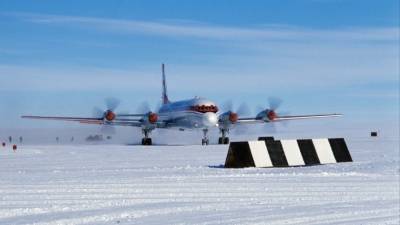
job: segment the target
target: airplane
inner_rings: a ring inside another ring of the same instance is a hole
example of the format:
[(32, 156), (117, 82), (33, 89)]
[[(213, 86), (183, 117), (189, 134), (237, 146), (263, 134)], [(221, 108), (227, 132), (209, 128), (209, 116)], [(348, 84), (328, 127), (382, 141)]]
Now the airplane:
[(142, 145), (152, 145), (152, 140), (150, 137), (151, 132), (156, 129), (172, 129), (187, 130), (201, 129), (203, 132), (202, 145), (209, 145), (208, 131), (214, 128), (218, 128), (221, 135), (218, 140), (218, 144), (229, 144), (229, 139), (228, 134), (235, 126), (243, 124), (253, 124), (272, 123), (292, 120), (335, 117), (343, 116), (340, 114), (335, 113), (329, 114), (323, 114), (288, 116), (277, 115), (276, 109), (280, 103), (270, 104), (270, 107), (262, 110), (254, 117), (240, 117), (238, 113), (231, 109), (221, 112), (216, 103), (208, 99), (199, 97), (195, 97), (191, 99), (172, 102), (168, 99), (166, 80), (165, 67), (162, 63), (162, 104), (157, 113), (147, 109), (146, 113), (130, 114), (120, 114), (113, 112), (118, 104), (112, 103), (108, 105), (106, 110), (101, 112), (99, 116), (93, 117), (75, 117), (53, 116), (39, 116), (25, 115), (21, 118), (32, 119), (55, 120), (78, 122), (82, 124), (93, 124), (111, 126), (124, 126), (139, 127), (142, 131), (144, 137), (142, 139)]

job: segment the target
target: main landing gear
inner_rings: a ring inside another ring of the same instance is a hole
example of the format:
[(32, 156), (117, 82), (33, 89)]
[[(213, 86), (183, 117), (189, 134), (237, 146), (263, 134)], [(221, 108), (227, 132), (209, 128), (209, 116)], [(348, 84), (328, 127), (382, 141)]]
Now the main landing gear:
[(202, 145), (209, 145), (209, 140), (207, 135), (208, 131), (208, 129), (203, 129), (203, 134)]
[(229, 144), (229, 137), (226, 136), (226, 134), (230, 131), (226, 129), (220, 129), (221, 137), (219, 137), (218, 142), (218, 144)]
[[(230, 140), (228, 136), (227, 138), (227, 134), (229, 133), (229, 130), (227, 129), (220, 129), (221, 137), (219, 137), (218, 142), (218, 144), (229, 144)], [(203, 134), (202, 145), (209, 145), (209, 141), (207, 133), (208, 133), (208, 129), (203, 129)]]
[(150, 138), (142, 138), (142, 145), (152, 145), (152, 139)]
[(149, 138), (149, 135), (151, 131), (146, 129), (143, 129), (142, 132), (143, 133), (145, 137), (143, 138), (142, 139), (142, 145), (152, 145), (152, 140), (153, 139)]

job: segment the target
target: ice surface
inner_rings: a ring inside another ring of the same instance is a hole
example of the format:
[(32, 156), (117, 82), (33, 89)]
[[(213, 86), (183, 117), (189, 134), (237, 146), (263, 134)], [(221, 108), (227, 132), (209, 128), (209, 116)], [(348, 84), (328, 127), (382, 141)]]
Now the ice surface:
[(220, 166), (224, 164), (228, 146), (173, 146), (85, 145), (66, 146), (56, 145), (21, 145), (15, 153), (8, 147), (0, 149), (0, 224), (255, 224), (399, 224), (399, 146), (398, 139), (380, 137), (373, 138), (367, 137), (347, 137), (349, 148), (355, 162), (307, 167), (285, 168), (269, 168), (225, 169)]

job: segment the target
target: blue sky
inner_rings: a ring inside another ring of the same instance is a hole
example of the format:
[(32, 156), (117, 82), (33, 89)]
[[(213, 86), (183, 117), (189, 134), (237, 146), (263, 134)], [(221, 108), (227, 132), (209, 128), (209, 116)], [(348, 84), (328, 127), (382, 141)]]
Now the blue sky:
[(369, 120), (378, 116), (383, 119), (398, 118), (399, 105), (399, 1), (314, 0), (246, 1), (171, 1), (14, 1), (1, 0), (0, 5), (0, 93), (1, 105), (0, 116), (9, 120), (2, 121), (3, 127), (40, 126), (37, 122), (20, 121), (19, 114), (58, 115), (91, 115), (93, 106), (102, 106), (104, 97), (114, 96), (122, 100), (121, 111), (134, 111), (142, 101), (149, 101), (156, 105), (160, 98), (160, 63), (166, 63), (170, 99), (188, 98), (198, 95), (210, 98), (219, 103), (232, 99), (238, 104), (245, 101), (253, 108), (259, 105), (266, 105), (268, 96), (277, 96), (283, 99), (282, 111), (289, 111), (294, 114), (336, 112), (344, 113), (351, 120)]

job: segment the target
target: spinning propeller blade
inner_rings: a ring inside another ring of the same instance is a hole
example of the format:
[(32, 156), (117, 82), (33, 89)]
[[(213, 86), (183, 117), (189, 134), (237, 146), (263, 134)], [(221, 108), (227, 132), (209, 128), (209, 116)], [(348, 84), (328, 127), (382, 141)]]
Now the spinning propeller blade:
[(232, 100), (227, 100), (222, 106), (222, 111), (220, 112), (225, 112), (230, 111), (235, 113), (239, 115), (240, 116), (247, 116), (251, 114), (250, 110), (247, 104), (246, 103), (242, 103), (239, 107), (235, 108)]
[[(269, 133), (276, 133), (277, 131), (277, 127), (275, 123), (273, 121), (273, 117), (274, 118), (281, 116), (287, 115), (290, 113), (288, 112), (277, 112), (277, 110), (281, 105), (283, 103), (282, 99), (281, 99), (277, 97), (269, 97), (268, 100), (268, 104), (269, 108), (265, 110), (270, 110), (270, 113), (272, 117), (271, 119), (272, 121), (271, 123), (266, 123), (261, 127), (263, 131), (265, 131)], [(287, 122), (283, 123), (281, 122), (282, 125), (287, 126)]]
[(104, 111), (98, 107), (94, 107), (92, 111), (93, 116), (97, 118), (102, 118), (104, 115)]
[(107, 109), (113, 111), (120, 105), (120, 100), (116, 98), (106, 98), (105, 101)]
[(269, 97), (268, 100), (269, 109), (274, 111), (279, 108), (282, 103), (282, 100), (280, 98), (274, 97)]
[(151, 111), (151, 109), (150, 104), (146, 101), (143, 102), (137, 107), (136, 112), (140, 114), (145, 114)]
[[(106, 98), (105, 101), (106, 109), (104, 110), (98, 107), (94, 107), (92, 112), (94, 117), (99, 118), (107, 118), (107, 113), (109, 113), (113, 114), (112, 117), (115, 117), (114, 111), (120, 104), (120, 100), (116, 98)], [(103, 125), (101, 125), (100, 132), (106, 134), (115, 134), (116, 132), (116, 130), (114, 126), (105, 124)]]
[(242, 103), (237, 109), (237, 114), (240, 116), (249, 116), (251, 113), (250, 109), (246, 103)]
[(222, 104), (222, 112), (233, 111), (233, 102), (232, 100), (228, 100)]

